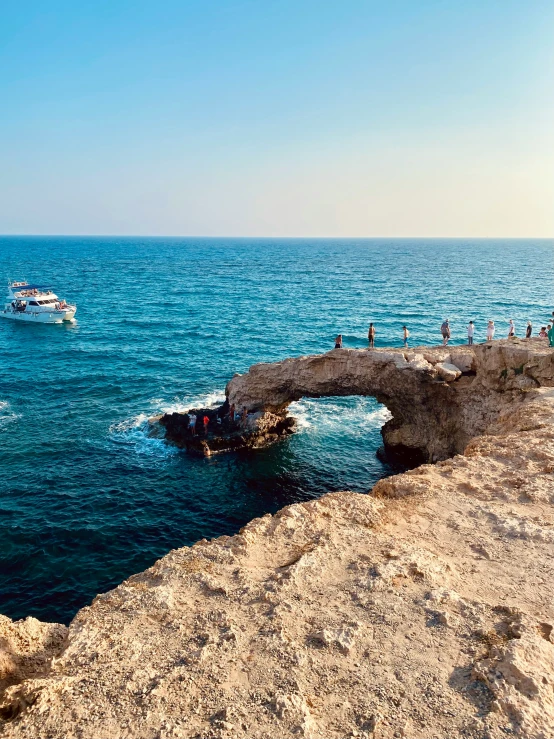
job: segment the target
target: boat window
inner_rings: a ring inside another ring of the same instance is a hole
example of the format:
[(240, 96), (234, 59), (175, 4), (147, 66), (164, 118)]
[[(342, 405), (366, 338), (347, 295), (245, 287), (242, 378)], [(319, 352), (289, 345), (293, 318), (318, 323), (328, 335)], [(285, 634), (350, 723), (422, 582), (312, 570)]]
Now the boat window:
[(39, 300), (38, 303), (39, 305), (43, 305), (43, 304), (48, 301)]
[(29, 300), (29, 305), (36, 306), (37, 306), (40, 304), (36, 301), (31, 300), (30, 302)]

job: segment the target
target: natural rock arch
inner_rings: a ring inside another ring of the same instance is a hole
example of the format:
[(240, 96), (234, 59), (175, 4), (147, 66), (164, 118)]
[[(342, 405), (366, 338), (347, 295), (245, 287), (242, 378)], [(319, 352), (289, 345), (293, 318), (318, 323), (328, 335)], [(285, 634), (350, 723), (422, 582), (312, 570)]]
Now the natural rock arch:
[(545, 352), (543, 364), (537, 360), (537, 352), (518, 340), (469, 347), (451, 347), (419, 348), (412, 350), (334, 350), (322, 355), (292, 358), (277, 363), (253, 365), (245, 375), (235, 375), (228, 385), (226, 391), (229, 403), (237, 408), (283, 415), (290, 403), (304, 397), (347, 396), (352, 395), (373, 396), (390, 410), (392, 417), (381, 430), (387, 455), (412, 465), (444, 459), (462, 452), (471, 438), (484, 432), (508, 404), (523, 401), (526, 391), (538, 386), (542, 375), (550, 373), (551, 355)]

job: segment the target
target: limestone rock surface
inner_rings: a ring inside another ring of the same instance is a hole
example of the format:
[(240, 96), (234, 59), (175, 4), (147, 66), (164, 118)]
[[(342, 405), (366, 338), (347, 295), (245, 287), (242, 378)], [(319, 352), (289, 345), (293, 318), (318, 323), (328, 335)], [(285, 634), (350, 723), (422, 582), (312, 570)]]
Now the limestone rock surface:
[(451, 382), (456, 380), (461, 376), (462, 372), (457, 366), (449, 362), (440, 362), (435, 365), (438, 373), (439, 377), (447, 382)]

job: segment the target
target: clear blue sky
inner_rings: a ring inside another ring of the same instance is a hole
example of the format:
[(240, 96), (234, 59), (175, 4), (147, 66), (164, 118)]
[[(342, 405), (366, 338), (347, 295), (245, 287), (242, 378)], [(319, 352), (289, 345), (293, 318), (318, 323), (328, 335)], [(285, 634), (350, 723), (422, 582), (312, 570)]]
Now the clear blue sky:
[(554, 236), (554, 2), (550, 0), (257, 0), (240, 2), (171, 0), (5, 1), (0, 10), (0, 233), (377, 236)]

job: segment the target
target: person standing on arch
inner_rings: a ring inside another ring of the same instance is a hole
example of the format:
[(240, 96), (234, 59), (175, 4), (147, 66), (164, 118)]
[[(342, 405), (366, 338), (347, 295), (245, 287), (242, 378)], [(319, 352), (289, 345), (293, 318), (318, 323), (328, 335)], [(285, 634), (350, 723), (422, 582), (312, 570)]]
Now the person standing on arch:
[(468, 345), (473, 345), (473, 340), (475, 327), (473, 321), (470, 321), (468, 325)]
[(410, 334), (409, 330), (407, 328), (405, 324), (403, 327), (403, 344), (405, 348), (408, 348), (408, 341)]
[(340, 334), (336, 336), (335, 343), (335, 349), (341, 349), (342, 347), (342, 335)]
[(441, 332), (443, 339), (443, 346), (447, 345), (451, 335), (449, 321), (449, 319), (447, 319), (442, 323), (441, 328)]
[(374, 342), (376, 331), (373, 323), (370, 323), (368, 333), (369, 348), (373, 349), (374, 347)]

